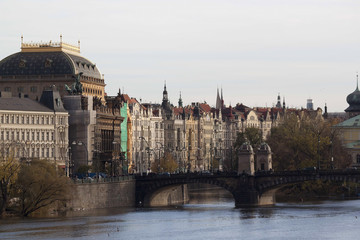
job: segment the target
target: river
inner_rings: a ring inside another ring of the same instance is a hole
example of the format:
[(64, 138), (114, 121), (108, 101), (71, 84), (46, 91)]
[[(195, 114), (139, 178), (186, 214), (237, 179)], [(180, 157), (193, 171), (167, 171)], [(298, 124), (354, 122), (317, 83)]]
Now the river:
[(124, 209), (111, 209), (77, 213), (77, 215), (53, 218), (13, 218), (0, 220), (0, 239), (87, 239), (124, 239), (129, 240), (148, 239), (164, 240), (171, 239), (259, 239), (358, 239), (360, 234), (360, 200), (310, 202), (298, 203), (279, 203), (270, 207), (244, 208), (234, 209), (234, 201), (226, 194), (216, 190), (192, 194), (192, 199), (189, 204), (174, 207), (162, 208)]

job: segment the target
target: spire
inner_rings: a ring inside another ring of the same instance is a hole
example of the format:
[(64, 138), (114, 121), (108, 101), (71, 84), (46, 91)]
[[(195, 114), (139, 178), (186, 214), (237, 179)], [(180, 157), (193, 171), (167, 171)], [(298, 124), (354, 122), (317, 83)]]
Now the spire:
[(323, 116), (326, 120), (328, 118), (327, 105), (325, 101), (324, 113)]
[(170, 104), (168, 100), (168, 94), (166, 88), (166, 80), (164, 84), (163, 96), (162, 103), (162, 107), (165, 109), (170, 109)]
[(178, 104), (179, 107), (183, 107), (183, 104), (181, 95), (181, 91), (180, 90), (180, 95), (179, 99)]
[(358, 90), (359, 92), (358, 85), (358, 72), (356, 76), (357, 78), (357, 83), (356, 90)]
[(221, 109), (221, 101), (219, 93), (219, 88), (217, 88), (217, 92), (216, 103), (216, 109)]
[(221, 101), (223, 101), (223, 90), (221, 86)]
[(281, 108), (281, 100), (280, 93), (278, 93), (277, 101), (276, 108)]
[(286, 106), (285, 103), (285, 97), (283, 97), (283, 106), (284, 110)]
[(221, 86), (221, 109), (225, 108), (224, 107), (224, 103), (223, 94), (223, 90)]
[(166, 87), (166, 80), (164, 84), (163, 97), (163, 102), (166, 101), (168, 101), (168, 95)]

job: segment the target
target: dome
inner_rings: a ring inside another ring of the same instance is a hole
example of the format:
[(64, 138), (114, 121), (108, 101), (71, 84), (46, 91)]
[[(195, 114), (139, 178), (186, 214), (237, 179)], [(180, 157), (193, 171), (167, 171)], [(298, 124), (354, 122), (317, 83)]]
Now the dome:
[(269, 145), (267, 143), (263, 142), (260, 144), (259, 151), (271, 153), (271, 149)]
[(253, 153), (253, 149), (250, 143), (246, 141), (246, 142), (243, 143), (240, 147), (240, 151), (243, 152), (248, 152)]
[(349, 106), (345, 111), (348, 112), (360, 112), (360, 92), (357, 86), (355, 91), (347, 96), (346, 101), (348, 102)]
[(100, 79), (102, 78), (100, 73), (95, 64), (82, 57), (61, 51), (59, 52), (19, 52), (11, 55), (7, 57), (0, 61), (0, 76), (27, 75), (25, 76), (34, 75), (73, 75), (82, 72), (84, 76)]

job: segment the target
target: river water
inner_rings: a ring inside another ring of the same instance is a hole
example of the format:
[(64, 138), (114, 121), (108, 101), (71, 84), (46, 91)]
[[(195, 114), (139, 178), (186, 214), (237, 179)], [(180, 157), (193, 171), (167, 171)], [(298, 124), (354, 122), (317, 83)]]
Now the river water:
[(0, 220), (0, 239), (89, 239), (124, 239), (128, 240), (149, 239), (163, 240), (172, 239), (268, 239), (360, 239), (360, 200), (332, 201), (295, 203), (279, 203), (272, 207), (242, 208), (238, 209), (234, 208), (234, 201), (227, 195), (217, 191), (191, 195), (193, 199), (188, 205), (166, 208), (120, 209), (101, 210), (79, 213), (75, 216), (71, 216), (52, 218), (13, 218)]

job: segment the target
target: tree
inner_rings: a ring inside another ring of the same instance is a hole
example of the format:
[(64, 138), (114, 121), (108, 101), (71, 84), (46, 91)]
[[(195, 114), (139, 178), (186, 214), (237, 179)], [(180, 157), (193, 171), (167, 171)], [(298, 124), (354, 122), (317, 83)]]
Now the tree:
[(237, 134), (237, 138), (234, 144), (234, 147), (236, 150), (240, 148), (242, 144), (248, 141), (255, 150), (260, 144), (262, 140), (261, 131), (260, 129), (252, 127), (249, 128), (246, 128), (244, 132), (240, 132)]
[(44, 160), (38, 160), (36, 161), (32, 161), (30, 165), (22, 164), (20, 170), (16, 184), (17, 188), (17, 194), (20, 201), (19, 212), (21, 215), (26, 216), (41, 208), (48, 206), (58, 201), (67, 201), (67, 191), (69, 188), (68, 179), (64, 176), (59, 174), (56, 170), (56, 165)]
[[(313, 119), (300, 119), (295, 115), (292, 114), (287, 116), (283, 123), (277, 127), (271, 129), (271, 134), (267, 140), (273, 152), (273, 166), (275, 170), (293, 170), (302, 169), (307, 167), (334, 168), (343, 168), (349, 165), (351, 160), (345, 150), (342, 146), (336, 131), (331, 128), (331, 123)], [(332, 156), (335, 161), (332, 162)]]
[(18, 161), (14, 158), (13, 154), (11, 154), (7, 156), (2, 155), (0, 158), (0, 189), (1, 193), (0, 206), (0, 215), (1, 215), (5, 214), (6, 208), (7, 208), (10, 197), (13, 191), (18, 174), (19, 170), (19, 165)]
[(171, 153), (169, 152), (165, 152), (164, 156), (159, 159), (159, 160), (152, 163), (151, 168), (152, 172), (158, 173), (163, 172), (171, 172), (169, 173), (175, 172), (178, 167), (178, 164)]

